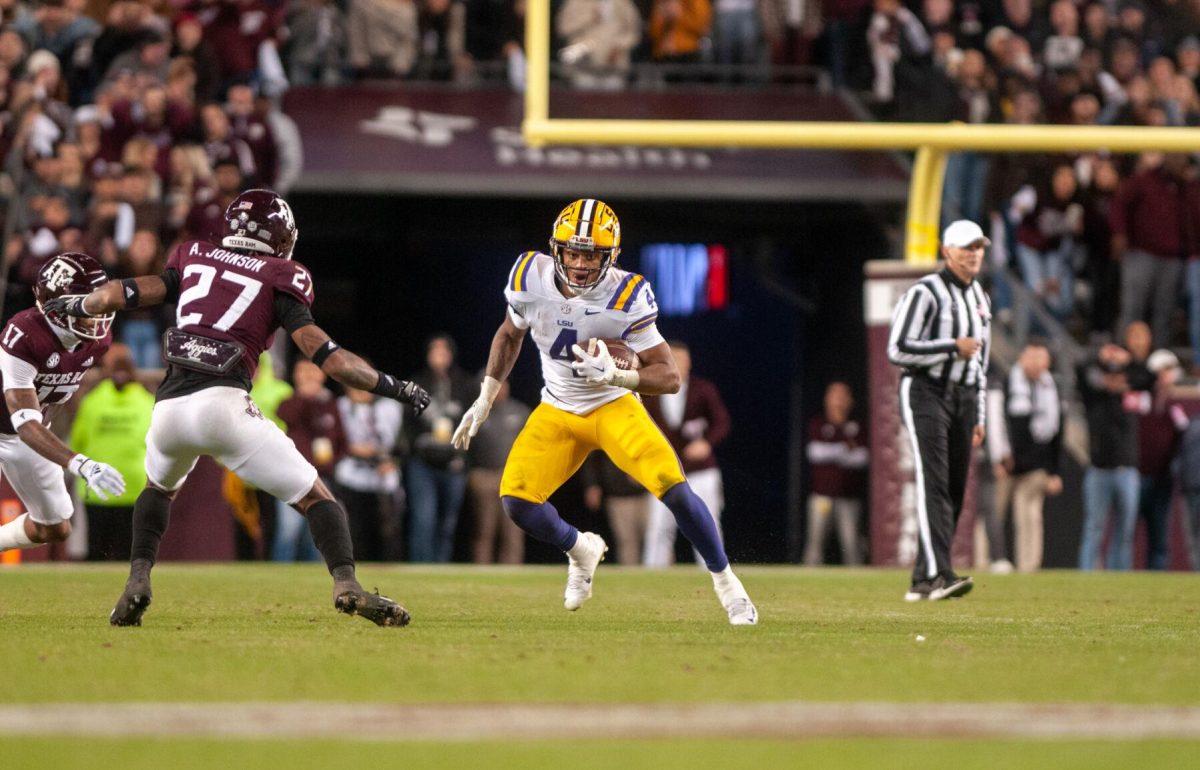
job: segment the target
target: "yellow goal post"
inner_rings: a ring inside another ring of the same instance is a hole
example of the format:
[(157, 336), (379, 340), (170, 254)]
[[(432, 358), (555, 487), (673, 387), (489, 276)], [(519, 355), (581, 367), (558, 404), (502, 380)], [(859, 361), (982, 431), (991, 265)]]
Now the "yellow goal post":
[(938, 226), (946, 153), (956, 151), (1013, 152), (1075, 152), (1101, 150), (1116, 152), (1200, 152), (1200, 128), (1160, 127), (895, 123), (589, 119), (551, 118), (549, 112), (551, 19), (550, 0), (528, 0), (526, 18), (526, 85), (522, 133), (529, 145), (565, 144), (871, 150), (917, 150), (910, 181), (909, 206), (906, 221), (905, 260), (925, 265), (937, 260)]

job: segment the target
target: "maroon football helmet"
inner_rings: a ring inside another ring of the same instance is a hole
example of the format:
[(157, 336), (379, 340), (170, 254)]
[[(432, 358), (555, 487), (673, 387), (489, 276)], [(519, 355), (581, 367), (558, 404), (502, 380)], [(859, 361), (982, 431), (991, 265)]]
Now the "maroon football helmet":
[(89, 318), (78, 318), (57, 312), (45, 312), (43, 304), (53, 298), (65, 296), (78, 296), (87, 295), (107, 281), (108, 277), (99, 262), (89, 255), (76, 252), (67, 252), (47, 259), (38, 272), (34, 288), (36, 303), (45, 314), (49, 322), (82, 338), (97, 340), (108, 336), (115, 314), (111, 313)]
[(258, 253), (290, 260), (298, 234), (292, 210), (285, 200), (269, 190), (252, 189), (243, 192), (237, 196), (227, 209), (225, 215), (228, 233), (222, 238), (221, 245), (227, 248)]

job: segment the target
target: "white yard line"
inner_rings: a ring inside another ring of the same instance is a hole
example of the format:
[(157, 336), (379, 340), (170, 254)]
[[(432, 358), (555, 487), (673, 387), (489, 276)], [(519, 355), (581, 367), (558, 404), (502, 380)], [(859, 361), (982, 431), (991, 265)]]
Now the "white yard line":
[(58, 703), (0, 706), (0, 736), (26, 735), (132, 737), (290, 738), (372, 740), (516, 740), (715, 737), (800, 738), (855, 736), (949, 738), (1200, 739), (1200, 707), (1134, 706), (1077, 704), (949, 703), (944, 704), (784, 702), (681, 705), (677, 704), (539, 705), (402, 705), (305, 702), (251, 703)]

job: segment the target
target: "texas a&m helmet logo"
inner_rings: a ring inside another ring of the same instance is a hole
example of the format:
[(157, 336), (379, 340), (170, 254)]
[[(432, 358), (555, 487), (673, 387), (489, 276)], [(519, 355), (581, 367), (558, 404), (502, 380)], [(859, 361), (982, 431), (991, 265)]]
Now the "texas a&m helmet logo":
[(56, 292), (68, 288), (74, 280), (79, 271), (76, 266), (61, 258), (56, 258), (43, 270), (43, 279), (47, 288)]
[(276, 197), (274, 202), (275, 206), (275, 210), (268, 214), (268, 219), (280, 219), (286, 229), (290, 230), (295, 228), (295, 222), (293, 214), (289, 204), (282, 198)]
[(298, 233), (291, 208), (280, 196), (268, 190), (254, 189), (242, 192), (228, 207), (225, 215), (228, 231), (221, 241), (223, 247), (241, 251), (265, 254), (283, 259), (290, 259)]

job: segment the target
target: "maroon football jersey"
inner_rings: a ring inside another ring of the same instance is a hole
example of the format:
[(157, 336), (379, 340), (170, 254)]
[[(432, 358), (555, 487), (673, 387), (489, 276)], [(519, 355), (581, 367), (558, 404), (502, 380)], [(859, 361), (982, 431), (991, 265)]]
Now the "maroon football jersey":
[(253, 379), (260, 354), (269, 347), (278, 326), (274, 305), (276, 292), (289, 295), (308, 307), (313, 302), (313, 287), (309, 271), (298, 262), (267, 256), (257, 256), (235, 252), (204, 241), (182, 242), (171, 254), (166, 267), (178, 271), (181, 279), (176, 311), (176, 325), (181, 329), (214, 339), (237, 342), (244, 346), (243, 363), (249, 376)]
[[(111, 334), (100, 340), (83, 340), (72, 350), (67, 350), (55, 334), (45, 316), (35, 307), (16, 314), (9, 322), (0, 335), (0, 347), (13, 356), (28, 363), (37, 369), (34, 385), (43, 414), (49, 418), (53, 417), (54, 407), (66, 403), (76, 392), (86, 371), (99, 362), (112, 343)], [(0, 434), (14, 434), (6, 401), (0, 398)]]

